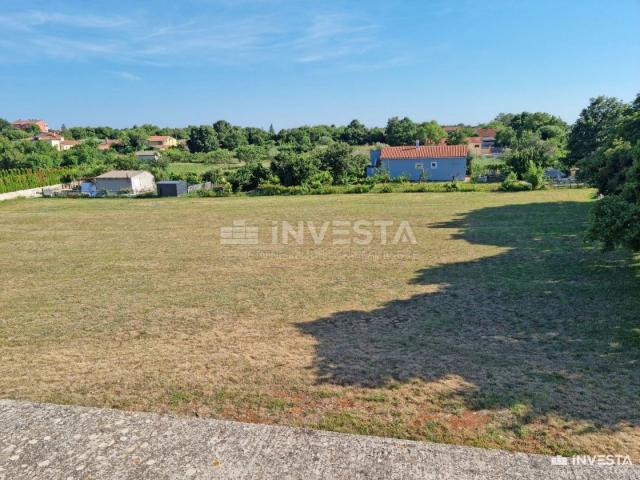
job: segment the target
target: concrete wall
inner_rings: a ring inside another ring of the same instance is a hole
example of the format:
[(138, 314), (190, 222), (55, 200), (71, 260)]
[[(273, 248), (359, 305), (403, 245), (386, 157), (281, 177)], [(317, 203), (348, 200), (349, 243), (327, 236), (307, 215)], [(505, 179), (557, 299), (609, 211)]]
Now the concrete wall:
[(34, 198), (42, 196), (42, 190), (44, 189), (61, 190), (63, 187), (62, 183), (57, 185), (54, 185), (29, 189), (6, 193), (0, 194), (0, 201), (10, 200), (20, 198)]
[(421, 163), (427, 180), (432, 181), (451, 181), (452, 179), (464, 181), (466, 173), (466, 158), (453, 157), (455, 158), (400, 159), (385, 159), (381, 160), (381, 169), (387, 170), (392, 178), (403, 176), (407, 176), (411, 181), (419, 181), (421, 171), (416, 167)]

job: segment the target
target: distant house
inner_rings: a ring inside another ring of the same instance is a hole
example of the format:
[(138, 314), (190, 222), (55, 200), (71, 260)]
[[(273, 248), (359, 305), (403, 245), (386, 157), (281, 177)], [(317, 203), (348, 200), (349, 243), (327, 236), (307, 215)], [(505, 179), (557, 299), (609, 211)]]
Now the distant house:
[(21, 120), (17, 120), (12, 123), (12, 127), (22, 130), (27, 130), (29, 127), (34, 126), (38, 127), (41, 133), (45, 133), (49, 131), (49, 128), (47, 124), (44, 120), (34, 119), (30, 119), (26, 120), (22, 119)]
[(97, 148), (100, 150), (104, 151), (108, 150), (114, 146), (122, 144), (121, 143), (121, 142), (117, 140), (110, 139), (106, 139), (104, 140), (98, 144)]
[(153, 161), (158, 161), (161, 157), (160, 153), (156, 151), (139, 151), (135, 153), (135, 155), (138, 159), (138, 160), (150, 162)]
[[(491, 128), (473, 128), (475, 136), (467, 138), (469, 144), (473, 146), (473, 151), (470, 147), (470, 151), (471, 151), (487, 155), (500, 153), (500, 149), (496, 149), (495, 145), (496, 141), (497, 129)], [(448, 133), (462, 129), (462, 126), (444, 126), (443, 129)], [(480, 142), (479, 152), (476, 150), (475, 145)]]
[(480, 155), (482, 152), (482, 137), (477, 136), (475, 137), (469, 137), (466, 139), (468, 146), (469, 152), (475, 155)]
[(155, 183), (153, 175), (149, 172), (145, 171), (134, 171), (114, 170), (96, 177), (96, 191), (100, 194), (104, 192), (111, 194), (117, 194), (127, 192), (136, 195), (155, 191)]
[(484, 152), (482, 153), (492, 153), (495, 146), (497, 131), (496, 129), (488, 128), (476, 128), (476, 134), (482, 139), (481, 148)]
[(372, 150), (371, 155), (371, 166), (367, 168), (367, 176), (371, 176), (380, 171), (387, 171), (393, 179), (404, 175), (413, 181), (425, 180), (438, 181), (465, 180), (468, 149), (468, 145), (450, 145), (418, 146), (385, 147), (381, 150)]
[(80, 144), (80, 142), (79, 141), (71, 140), (62, 140), (60, 143), (60, 149), (61, 151), (65, 151), (70, 149)]
[(161, 150), (170, 148), (178, 146), (178, 141), (174, 138), (170, 136), (151, 136), (147, 138), (147, 142), (152, 148)]
[(33, 141), (38, 141), (43, 142), (48, 144), (57, 150), (62, 152), (62, 144), (64, 141), (64, 137), (52, 132), (44, 132), (37, 134), (34, 138), (33, 136)]

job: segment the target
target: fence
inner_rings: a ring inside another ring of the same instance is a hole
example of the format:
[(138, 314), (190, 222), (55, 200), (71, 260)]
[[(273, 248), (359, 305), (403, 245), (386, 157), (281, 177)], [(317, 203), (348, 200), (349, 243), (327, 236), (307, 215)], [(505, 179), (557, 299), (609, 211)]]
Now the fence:
[(203, 190), (210, 190), (214, 187), (213, 186), (212, 182), (206, 182), (199, 184), (189, 185), (187, 189), (188, 193), (190, 193)]

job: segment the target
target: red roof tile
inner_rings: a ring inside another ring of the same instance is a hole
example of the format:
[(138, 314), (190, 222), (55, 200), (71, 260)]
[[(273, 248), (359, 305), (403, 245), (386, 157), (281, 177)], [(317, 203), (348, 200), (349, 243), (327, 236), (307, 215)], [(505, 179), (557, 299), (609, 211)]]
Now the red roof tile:
[(475, 130), (478, 136), (487, 138), (488, 137), (495, 138), (497, 131), (496, 129), (489, 128), (483, 129), (485, 128), (479, 128)]
[(481, 143), (482, 141), (482, 137), (478, 136), (476, 137), (469, 137), (466, 139), (468, 143)]
[(62, 140), (63, 137), (55, 133), (51, 132), (44, 132), (36, 135), (35, 138), (38, 140)]
[(463, 157), (467, 157), (468, 148), (466, 144), (464, 145), (448, 145), (426, 146), (410, 146), (388, 147), (382, 148), (380, 159), (404, 159), (427, 158), (442, 158)]

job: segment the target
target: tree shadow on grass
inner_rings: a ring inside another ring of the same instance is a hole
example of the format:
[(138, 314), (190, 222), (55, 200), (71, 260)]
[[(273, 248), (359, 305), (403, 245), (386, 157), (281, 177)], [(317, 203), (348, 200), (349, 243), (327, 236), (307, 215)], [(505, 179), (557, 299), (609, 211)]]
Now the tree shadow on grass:
[(416, 379), (431, 382), (453, 377), (463, 380), (458, 390), (452, 393), (471, 409), (510, 407), (518, 403), (529, 405), (534, 415), (554, 414), (566, 419), (586, 420), (600, 426), (614, 428), (622, 424), (640, 425), (640, 343), (638, 337), (640, 305), (638, 284), (630, 256), (621, 252), (603, 254), (583, 244), (582, 239), (589, 205), (578, 201), (504, 206), (477, 210), (449, 223), (429, 226), (452, 230), (452, 240), (509, 248), (504, 253), (469, 262), (446, 264), (418, 271), (413, 283), (438, 286), (436, 293), (419, 294), (409, 299), (392, 301), (373, 311), (346, 311), (297, 326), (317, 341), (315, 368), (320, 383), (376, 388)]

